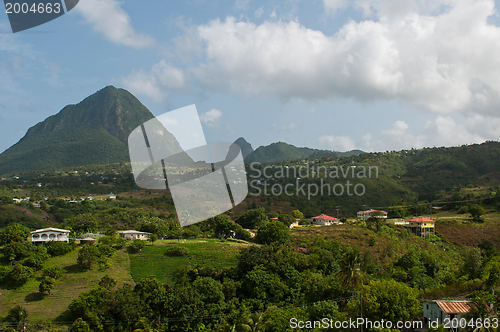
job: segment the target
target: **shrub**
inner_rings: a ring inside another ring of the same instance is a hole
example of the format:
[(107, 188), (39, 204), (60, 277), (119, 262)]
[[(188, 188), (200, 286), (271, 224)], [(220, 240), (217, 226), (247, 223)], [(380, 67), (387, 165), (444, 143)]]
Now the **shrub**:
[(185, 256), (188, 254), (188, 250), (184, 247), (178, 246), (170, 246), (172, 247), (167, 247), (165, 251), (165, 255), (170, 256)]
[(56, 256), (61, 256), (66, 254), (72, 251), (73, 247), (68, 243), (59, 241), (50, 241), (44, 244), (44, 245), (47, 249), (47, 253), (51, 256), (55, 257)]
[(9, 275), (7, 280), (9, 280), (15, 284), (19, 286), (24, 284), (34, 275), (34, 271), (32, 268), (17, 264), (19, 265), (14, 265)]
[(63, 273), (64, 271), (61, 267), (57, 266), (50, 266), (52, 267), (47, 267), (42, 270), (42, 276), (45, 277), (50, 277), (54, 279), (58, 279)]
[(135, 241), (134, 239), (130, 245), (129, 244), (129, 248), (132, 252), (136, 253), (142, 250), (146, 245), (145, 241), (137, 239)]

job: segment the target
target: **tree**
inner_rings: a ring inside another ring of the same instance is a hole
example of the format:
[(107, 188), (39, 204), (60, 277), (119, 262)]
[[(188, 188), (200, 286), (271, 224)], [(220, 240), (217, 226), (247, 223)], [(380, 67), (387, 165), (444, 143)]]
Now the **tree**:
[(358, 249), (353, 249), (349, 248), (344, 254), (339, 262), (340, 270), (337, 274), (339, 278), (340, 283), (345, 287), (351, 289), (353, 294), (362, 284), (366, 277), (361, 265), (363, 258), (361, 254)]
[(157, 235), (153, 233), (154, 234), (150, 234), (149, 237), (149, 242), (150, 240), (152, 245), (158, 238), (158, 236)]
[(279, 215), (278, 220), (282, 222), (285, 226), (289, 227), (291, 224), (295, 222), (295, 218), (290, 215), (286, 214), (280, 214), (280, 217)]
[(264, 208), (260, 208), (258, 209), (254, 209), (248, 210), (235, 219), (236, 223), (240, 224), (243, 228), (254, 229), (258, 227), (261, 223), (269, 220), (265, 213), (265, 209)]
[(481, 250), (476, 247), (466, 247), (462, 249), (461, 256), (463, 257), (462, 274), (468, 275), (470, 279), (474, 279), (479, 278), (481, 274), (482, 260)]
[(488, 262), (485, 267), (484, 270), (484, 275), (483, 279), (485, 283), (489, 288), (490, 286), (491, 294), (494, 294), (494, 287), (498, 284), (500, 283), (500, 262), (496, 260), (491, 260), (493, 261)]
[(486, 212), (484, 208), (483, 207), (476, 204), (477, 205), (470, 205), (468, 209), (471, 216), (475, 222), (484, 222), (484, 218), (483, 218), (480, 216), (486, 214)]
[[(403, 283), (400, 283), (392, 279), (387, 280), (382, 280), (372, 281), (367, 285), (363, 287), (363, 307), (365, 318), (374, 321), (388, 320), (393, 321), (407, 321), (422, 313), (422, 307), (418, 298), (418, 291), (410, 287)], [(355, 300), (348, 303), (348, 310), (351, 314), (355, 315), (360, 305), (359, 300)]]
[(232, 233), (236, 233), (236, 225), (227, 215), (223, 214), (219, 215), (214, 218), (215, 226), (215, 235), (217, 236), (221, 236), (225, 238), (230, 237)]
[(53, 278), (46, 276), (47, 277), (43, 277), (41, 282), (39, 286), (39, 292), (41, 293), (43, 293), (47, 292), (50, 296), (51, 291), (54, 287), (55, 283), (55, 281)]
[(77, 263), (83, 268), (91, 270), (94, 263), (101, 261), (101, 254), (97, 246), (91, 245), (86, 245), (79, 251), (77, 261)]
[(52, 267), (47, 267), (42, 270), (42, 276), (45, 277), (50, 277), (54, 279), (58, 279), (63, 273), (64, 271), (61, 267), (57, 266), (50, 266)]
[(0, 246), (10, 245), (12, 242), (17, 243), (24, 243), (27, 239), (30, 234), (30, 230), (26, 227), (22, 225), (18, 224), (13, 224), (15, 225), (8, 226), (0, 230)]
[(20, 327), (24, 326), (28, 316), (28, 313), (25, 308), (20, 305), (18, 305), (11, 309), (10, 309), (8, 314), (4, 319), (5, 322), (10, 322), (15, 323)]
[[(484, 291), (475, 291), (465, 297), (471, 302), (471, 310), (463, 316), (467, 321), (471, 320), (484, 322), (492, 319), (494, 313), (488, 305), (488, 303), (496, 304), (496, 296), (495, 296)], [(486, 324), (482, 324), (474, 328), (474, 332), (493, 331), (495, 330), (491, 326), (485, 327)], [(468, 327), (467, 331), (472, 331), (472, 329)]]
[(302, 219), (300, 220), (304, 219), (304, 216), (302, 212), (298, 210), (293, 210), (292, 212), (292, 216), (297, 219)]
[(135, 253), (140, 252), (146, 245), (146, 244), (143, 240), (137, 239), (136, 239), (132, 241), (129, 246), (130, 250)]
[(284, 244), (289, 241), (290, 235), (289, 228), (281, 222), (277, 220), (271, 220), (273, 221), (263, 222), (257, 230), (256, 237), (256, 242), (263, 244), (269, 244), (273, 243), (280, 244)]
[(117, 282), (116, 281), (116, 280), (111, 277), (110, 278), (107, 274), (101, 278), (99, 282), (99, 286), (103, 287), (109, 290), (115, 286)]
[(11, 272), (10, 271), (9, 280), (12, 282), (17, 285), (21, 285), (25, 283), (34, 275), (34, 271), (32, 268), (17, 264), (19, 265), (14, 265)]
[(77, 318), (79, 319), (76, 319), (69, 330), (69, 332), (90, 332), (90, 328), (88, 324), (81, 318)]

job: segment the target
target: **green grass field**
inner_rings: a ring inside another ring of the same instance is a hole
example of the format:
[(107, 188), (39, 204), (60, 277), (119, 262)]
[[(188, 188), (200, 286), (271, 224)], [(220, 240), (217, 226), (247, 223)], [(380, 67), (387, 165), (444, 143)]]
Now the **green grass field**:
[[(152, 275), (164, 283), (173, 284), (172, 275), (175, 270), (182, 266), (208, 266), (216, 268), (234, 267), (237, 263), (237, 256), (239, 249), (250, 244), (228, 241), (222, 241), (214, 239), (197, 239), (193, 240), (162, 240), (146, 247), (139, 253), (130, 255), (131, 274), (136, 282), (143, 278)], [(182, 246), (188, 249), (188, 255), (179, 257), (169, 257), (164, 254), (167, 246)]]
[(21, 305), (25, 307), (29, 314), (29, 321), (33, 323), (44, 320), (53, 320), (55, 319), (64, 320), (64, 313), (73, 299), (83, 292), (88, 291), (97, 286), (99, 280), (106, 274), (108, 274), (118, 281), (118, 286), (124, 283), (131, 283), (133, 282), (129, 272), (130, 263), (128, 254), (123, 250), (118, 251), (109, 259), (110, 267), (104, 270), (95, 269), (88, 271), (84, 271), (78, 268), (76, 264), (79, 248), (63, 256), (51, 258), (46, 262), (45, 266), (60, 266), (64, 268), (65, 272), (56, 282), (55, 286), (50, 295), (44, 295), (39, 293), (38, 289), (40, 282), (41, 271), (38, 271), (35, 278), (30, 279), (25, 285), (16, 289), (0, 289), (0, 316), (5, 316), (11, 308), (17, 305)]

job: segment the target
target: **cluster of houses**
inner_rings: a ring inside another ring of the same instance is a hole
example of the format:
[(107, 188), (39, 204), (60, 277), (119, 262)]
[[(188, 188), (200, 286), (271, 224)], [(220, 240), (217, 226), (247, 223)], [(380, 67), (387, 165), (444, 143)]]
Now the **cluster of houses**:
[[(37, 246), (50, 241), (59, 241), (68, 243), (70, 239), (69, 234), (72, 231), (63, 229), (55, 228), (43, 228), (31, 232), (31, 241), (33, 245)], [(142, 240), (148, 240), (150, 233), (133, 230), (128, 230), (124, 231), (121, 231), (118, 233), (120, 238), (123, 238), (129, 240), (133, 240), (137, 239)], [(86, 233), (78, 238), (81, 244), (95, 243), (97, 238), (104, 236), (100, 234), (96, 234)]]

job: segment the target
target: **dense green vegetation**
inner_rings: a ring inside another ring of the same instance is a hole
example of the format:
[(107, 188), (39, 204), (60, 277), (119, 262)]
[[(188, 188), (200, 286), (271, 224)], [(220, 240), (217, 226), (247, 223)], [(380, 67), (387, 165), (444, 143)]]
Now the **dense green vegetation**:
[(350, 156), (357, 155), (364, 152), (358, 150), (354, 150), (346, 152), (340, 152), (325, 150), (313, 149), (304, 147), (300, 148), (283, 142), (276, 142), (278, 143), (273, 143), (267, 146), (261, 146), (251, 153), (244, 159), (246, 163), (258, 162), (264, 164), (297, 160), (304, 159), (328, 158), (332, 159), (344, 156)]
[[(419, 320), (422, 315), (421, 301), (427, 299), (472, 299), (477, 305), (476, 318), (495, 315), (482, 307), (484, 303), (497, 303), (497, 289), (500, 284), (500, 201), (495, 166), (499, 164), (499, 143), (489, 142), (481, 145), (368, 154), (332, 159), (328, 157), (263, 165), (272, 176), (253, 178), (255, 170), (248, 169), (250, 178), (286, 185), (297, 179), (275, 176), (280, 167), (309, 164), (308, 174), (303, 180), (306, 185), (317, 183), (312, 167), (344, 167), (379, 166), (379, 177), (373, 179), (355, 178), (367, 188), (364, 196), (321, 196), (251, 195), (235, 209), (197, 224), (181, 228), (175, 217), (175, 207), (168, 192), (138, 189), (134, 184), (127, 164), (123, 163), (32, 172), (5, 177), (0, 183), (0, 295), (5, 306), (0, 307), (0, 329), (22, 329), (24, 324), (31, 331), (136, 331), (292, 331), (292, 319), (315, 322), (327, 317), (336, 320), (357, 319), (363, 302), (363, 317), (375, 320)], [(432, 214), (438, 226), (437, 236), (425, 240), (390, 222), (356, 220), (353, 214), (364, 206), (368, 208), (382, 206), (395, 218)], [(69, 228), (72, 239), (87, 233), (102, 233), (96, 245), (79, 245), (76, 239), (68, 243), (53, 242), (33, 248), (28, 241), (29, 231), (41, 227)], [(307, 218), (320, 213), (339, 214), (345, 224), (325, 227), (310, 226)], [(117, 230), (132, 229), (151, 233), (150, 241), (118, 239)], [(331, 184), (343, 184), (353, 176), (343, 179), (329, 178)], [(288, 229), (299, 218), (302, 227)], [(114, 201), (106, 197), (111, 191), (118, 195)], [(11, 199), (31, 198), (15, 205)], [(255, 230), (254, 238), (245, 229)], [(430, 210), (431, 205), (441, 209)]]

